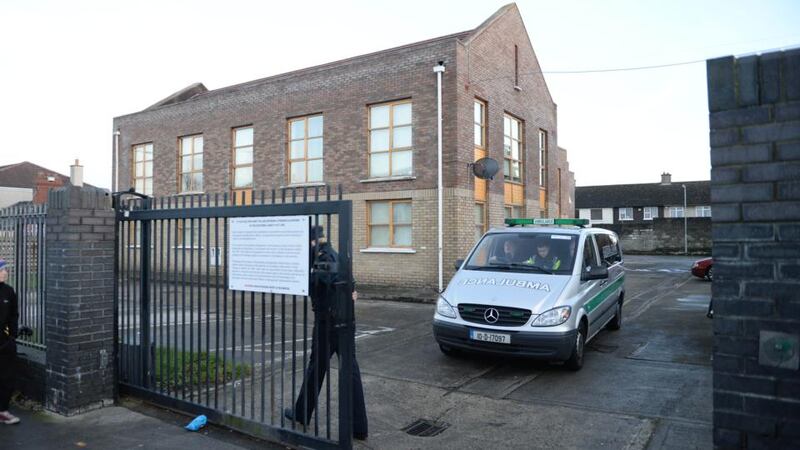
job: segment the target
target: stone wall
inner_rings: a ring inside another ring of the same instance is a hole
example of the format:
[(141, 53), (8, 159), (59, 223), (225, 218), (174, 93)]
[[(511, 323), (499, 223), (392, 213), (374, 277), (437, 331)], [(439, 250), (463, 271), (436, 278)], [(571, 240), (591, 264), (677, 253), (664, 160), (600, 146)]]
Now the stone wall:
[[(641, 253), (662, 254), (684, 254), (684, 218), (657, 218), (652, 221), (610, 224), (598, 224), (594, 226), (611, 230), (619, 235), (623, 252), (631, 254)], [(690, 254), (706, 255), (711, 253), (711, 218), (687, 218), (687, 238), (688, 250)]]

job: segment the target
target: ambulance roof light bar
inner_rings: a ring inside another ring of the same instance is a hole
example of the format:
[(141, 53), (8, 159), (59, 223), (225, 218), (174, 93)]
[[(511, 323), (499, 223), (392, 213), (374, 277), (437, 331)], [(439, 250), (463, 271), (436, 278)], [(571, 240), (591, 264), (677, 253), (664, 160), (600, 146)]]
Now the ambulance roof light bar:
[(535, 225), (576, 226), (582, 228), (589, 226), (589, 219), (567, 218), (560, 219), (558, 218), (510, 218), (505, 219), (505, 223), (508, 227), (531, 225)]

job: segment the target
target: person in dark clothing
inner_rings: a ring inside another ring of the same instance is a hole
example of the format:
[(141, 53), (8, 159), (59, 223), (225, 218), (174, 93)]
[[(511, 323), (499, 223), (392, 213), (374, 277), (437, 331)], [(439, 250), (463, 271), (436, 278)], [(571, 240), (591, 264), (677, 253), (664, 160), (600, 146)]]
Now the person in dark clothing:
[(9, 425), (19, 423), (19, 419), (8, 411), (15, 380), (14, 372), (16, 355), (16, 343), (15, 339), (18, 333), (18, 300), (15, 292), (6, 282), (8, 278), (7, 263), (0, 258), (0, 423)]
[[(330, 360), (334, 353), (339, 354), (339, 333), (334, 327), (335, 296), (334, 283), (339, 282), (337, 266), (339, 259), (338, 254), (328, 242), (319, 242), (324, 235), (322, 226), (313, 226), (310, 233), (311, 249), (311, 287), (310, 294), (314, 316), (314, 327), (312, 333), (312, 349), (309, 362), (294, 409), (287, 408), (284, 412), (286, 418), (304, 424), (309, 424), (315, 408), (324, 379), (330, 367)], [(367, 439), (368, 427), (363, 389), (359, 368), (354, 353), (352, 370), (353, 378), (353, 436), (360, 440)], [(357, 293), (353, 292), (353, 301), (357, 300)]]

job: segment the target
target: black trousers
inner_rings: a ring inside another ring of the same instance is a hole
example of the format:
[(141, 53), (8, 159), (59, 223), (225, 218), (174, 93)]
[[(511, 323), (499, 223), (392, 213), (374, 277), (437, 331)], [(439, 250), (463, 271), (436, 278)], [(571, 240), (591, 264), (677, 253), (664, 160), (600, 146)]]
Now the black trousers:
[(8, 411), (11, 396), (15, 386), (15, 372), (16, 356), (13, 354), (0, 354), (0, 411)]
[[(312, 341), (312, 350), (309, 362), (295, 407), (294, 412), (297, 419), (305, 423), (310, 423), (325, 377), (330, 367), (330, 360), (334, 353), (338, 354), (338, 334), (333, 329), (330, 321), (315, 319)], [(353, 375), (353, 430), (355, 434), (367, 434), (368, 426), (362, 382), (359, 368), (354, 354), (352, 371)]]

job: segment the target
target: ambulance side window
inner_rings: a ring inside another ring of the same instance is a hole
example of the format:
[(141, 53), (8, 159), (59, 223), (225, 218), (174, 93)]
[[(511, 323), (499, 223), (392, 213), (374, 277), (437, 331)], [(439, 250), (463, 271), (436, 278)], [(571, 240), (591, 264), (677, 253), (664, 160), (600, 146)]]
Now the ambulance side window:
[(593, 242), (594, 241), (593, 236), (587, 235), (584, 243), (583, 260), (583, 270), (586, 271), (590, 270), (592, 268), (597, 266), (597, 257)]

